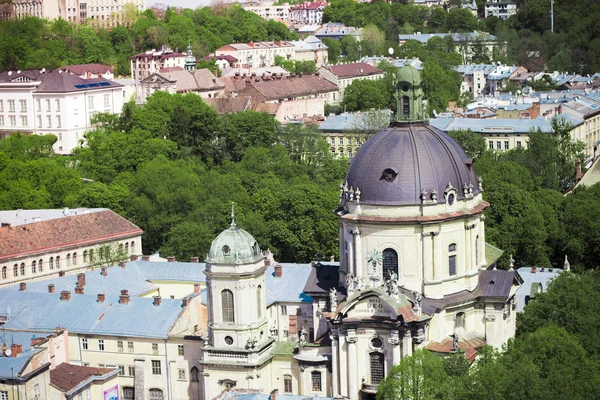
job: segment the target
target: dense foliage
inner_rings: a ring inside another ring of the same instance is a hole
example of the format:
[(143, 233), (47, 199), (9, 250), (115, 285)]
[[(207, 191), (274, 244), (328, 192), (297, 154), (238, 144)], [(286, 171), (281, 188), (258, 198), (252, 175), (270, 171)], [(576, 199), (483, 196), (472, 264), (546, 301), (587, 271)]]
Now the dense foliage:
[(526, 399), (595, 399), (600, 397), (600, 341), (598, 336), (600, 331), (600, 274), (596, 271), (587, 271), (581, 275), (569, 272), (563, 273), (551, 283), (547, 292), (538, 295), (517, 318), (518, 329), (516, 338), (510, 341), (502, 354), (491, 348), (480, 349), (478, 358), (470, 368), (461, 351), (444, 359), (421, 349), (412, 356), (403, 358), (400, 364), (392, 368), (387, 377), (379, 386), (377, 400), (414, 399), (495, 399), (499, 400)]
[(195, 10), (185, 9), (178, 13), (172, 9), (168, 9), (163, 20), (158, 20), (150, 8), (139, 15), (133, 9), (130, 16), (124, 19), (124, 23), (108, 30), (91, 24), (83, 25), (73, 25), (61, 19), (50, 21), (29, 17), (23, 19), (0, 22), (0, 70), (55, 68), (65, 65), (84, 63), (101, 63), (115, 66), (117, 75), (129, 75), (130, 64), (128, 58), (137, 53), (152, 49), (160, 49), (163, 44), (182, 51), (191, 43), (195, 56), (205, 56), (219, 47), (228, 43), (269, 40), (289, 40), (297, 38), (297, 34), (289, 30), (281, 22), (267, 21), (252, 12), (243, 10), (239, 5), (218, 5), (220, 6), (199, 8)]
[(326, 144), (315, 129), (296, 126), (282, 127), (270, 115), (251, 111), (219, 116), (196, 95), (173, 95), (157, 91), (143, 107), (127, 103), (121, 117), (100, 114), (96, 122), (97, 128), (86, 135), (87, 146), (76, 149), (72, 158), (51, 155), (51, 147), (56, 138), (52, 136), (28, 136), (14, 135), (0, 142), (0, 209), (79, 207), (108, 207), (132, 220), (144, 230), (144, 253), (157, 251), (183, 260), (195, 255), (204, 256), (215, 236), (228, 226), (231, 203), (236, 203), (236, 223), (253, 234), (263, 248), (270, 248), (278, 259), (289, 261), (309, 261), (316, 252), (332, 256), (337, 253), (337, 221), (332, 211), (337, 205), (338, 186), (345, 173), (346, 161), (333, 160)]

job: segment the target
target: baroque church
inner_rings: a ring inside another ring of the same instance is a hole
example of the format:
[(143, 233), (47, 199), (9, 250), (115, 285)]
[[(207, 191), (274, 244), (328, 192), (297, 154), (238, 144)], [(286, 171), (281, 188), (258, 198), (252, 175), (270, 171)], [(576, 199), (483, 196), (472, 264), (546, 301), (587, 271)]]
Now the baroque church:
[[(494, 267), (497, 256), (485, 242), (485, 211), (489, 204), (482, 199), (483, 186), (473, 167), (473, 162), (452, 138), (428, 124), (423, 109), (423, 94), (419, 72), (409, 65), (398, 70), (395, 81), (397, 108), (395, 122), (369, 139), (351, 161), (345, 182), (340, 187), (340, 206), (335, 210), (339, 223), (340, 263), (318, 261), (313, 263), (300, 295), (310, 300), (296, 311), (297, 330), (282, 342), (273, 332), (273, 315), (267, 304), (267, 282), (278, 282), (266, 279), (268, 261), (251, 234), (233, 224), (214, 240), (207, 258), (205, 270), (209, 312), (207, 333), (203, 338), (201, 366), (204, 399), (214, 399), (227, 388), (251, 389), (312, 396), (374, 400), (378, 385), (391, 368), (416, 349), (425, 348), (442, 356), (461, 351), (472, 361), (481, 346), (490, 345), (499, 348), (515, 333), (515, 292), (519, 285), (513, 270), (499, 270)], [(286, 277), (282, 276), (279, 284), (284, 285)]]

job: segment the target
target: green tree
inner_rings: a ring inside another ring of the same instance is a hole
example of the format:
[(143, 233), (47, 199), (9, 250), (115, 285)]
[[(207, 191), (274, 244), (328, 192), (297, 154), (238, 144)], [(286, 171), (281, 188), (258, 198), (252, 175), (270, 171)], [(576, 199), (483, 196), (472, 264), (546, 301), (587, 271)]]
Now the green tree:
[(340, 56), (341, 54), (341, 46), (340, 42), (334, 39), (328, 38), (323, 38), (322, 40), (323, 44), (327, 46), (328, 50), (328, 57), (329, 63), (333, 64), (337, 64)]
[(474, 132), (470, 129), (466, 130), (452, 130), (447, 132), (465, 151), (468, 156), (474, 159), (481, 157), (486, 150), (486, 140), (481, 134)]
[(389, 104), (389, 100), (385, 95), (387, 92), (382, 86), (379, 81), (365, 80), (354, 80), (344, 91), (344, 96), (342, 104), (347, 111), (365, 111), (371, 109), (377, 110), (386, 108)]

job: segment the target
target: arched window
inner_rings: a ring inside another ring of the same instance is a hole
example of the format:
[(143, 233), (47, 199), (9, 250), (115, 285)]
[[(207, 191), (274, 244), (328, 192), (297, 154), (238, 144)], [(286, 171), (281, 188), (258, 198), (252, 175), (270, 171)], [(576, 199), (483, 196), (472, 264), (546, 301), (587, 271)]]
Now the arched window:
[(20, 268), (20, 275), (23, 276), (25, 275), (25, 263), (21, 263)]
[(479, 235), (477, 235), (475, 241), (475, 256), (476, 266), (479, 266)]
[(410, 112), (410, 100), (408, 96), (403, 96), (402, 99), (402, 114), (403, 118), (409, 118)]
[(84, 264), (88, 262), (88, 253), (86, 249), (83, 253), (83, 262)]
[(131, 254), (135, 254), (135, 245), (134, 241), (131, 241), (130, 244), (130, 248)]
[(37, 264), (35, 260), (34, 260), (31, 265), (31, 272), (32, 274), (36, 274), (37, 272)]
[(284, 393), (292, 393), (292, 376), (290, 375), (284, 375)]
[(123, 243), (121, 243), (118, 245), (119, 249), (119, 253), (122, 254), (124, 250), (124, 246)]
[(192, 382), (199, 382), (199, 371), (197, 367), (193, 367), (190, 372), (190, 377)]
[(66, 267), (70, 267), (71, 265), (71, 254), (69, 254), (71, 253), (67, 254), (66, 259)]
[(13, 269), (13, 275), (14, 277), (18, 277), (18, 264), (14, 264)]
[(384, 375), (384, 355), (378, 352), (370, 353), (370, 368), (371, 384), (378, 385), (382, 379), (383, 381)]
[(125, 245), (125, 250), (126, 254), (129, 254), (129, 242), (126, 242)]
[(2, 275), (1, 275), (3, 280), (7, 279), (7, 267), (5, 266), (3, 266), (2, 271)]
[(72, 255), (72, 265), (77, 265), (77, 254), (75, 251)]
[(322, 385), (321, 372), (317, 371), (312, 371), (311, 373), (311, 377), (312, 391), (322, 391)]
[(464, 328), (465, 326), (465, 314), (464, 312), (460, 312), (456, 314), (455, 319), (455, 328), (457, 329)]
[(398, 256), (396, 251), (388, 248), (383, 251), (383, 279), (386, 280), (390, 278), (392, 271), (398, 278)]
[(98, 256), (101, 261), (104, 257), (104, 249), (101, 245), (101, 247), (99, 247), (98, 252)]
[(59, 269), (60, 269), (61, 265), (60, 264), (60, 256), (56, 256), (55, 263), (56, 268)]
[(150, 389), (149, 392), (149, 399), (152, 400), (163, 400), (164, 398), (163, 391), (160, 389)]
[(43, 272), (43, 260), (41, 259), (39, 259), (38, 264), (38, 270), (40, 273)]
[(449, 275), (451, 276), (456, 275), (456, 244), (454, 243), (449, 245), (448, 250), (448, 265)]
[(233, 293), (229, 290), (226, 289), (221, 292), (222, 316), (223, 316), (223, 322), (235, 322), (234, 311)]
[(257, 312), (258, 318), (261, 318), (262, 316), (262, 287), (259, 285), (257, 288)]
[(54, 269), (54, 258), (52, 257), (50, 257), (49, 262), (49, 269), (52, 270)]
[(94, 262), (94, 251), (95, 250), (91, 249), (89, 251), (89, 261), (90, 263)]

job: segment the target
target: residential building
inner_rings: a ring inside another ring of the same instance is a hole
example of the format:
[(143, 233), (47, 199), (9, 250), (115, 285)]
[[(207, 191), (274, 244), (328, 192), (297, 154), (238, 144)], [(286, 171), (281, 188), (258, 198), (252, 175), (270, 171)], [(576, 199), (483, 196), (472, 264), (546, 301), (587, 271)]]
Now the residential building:
[(238, 61), (232, 66), (235, 68), (257, 68), (275, 66), (275, 56), (280, 56), (287, 60), (294, 60), (295, 51), (295, 47), (293, 43), (286, 41), (276, 41), (272, 42), (259, 42), (239, 43), (229, 44), (216, 49), (214, 53), (215, 56), (231, 56)]
[(321, 40), (314, 36), (309, 36), (303, 40), (295, 41), (291, 41), (295, 48), (295, 51), (293, 59), (299, 61), (314, 61), (317, 68), (328, 64), (328, 48)]
[(235, 67), (234, 66), (238, 63), (238, 61), (235, 57), (229, 56), (206, 56), (205, 59), (207, 61), (214, 59), (216, 64), (219, 69), (224, 70), (230, 69)]
[(541, 268), (531, 267), (533, 268), (524, 267), (518, 268), (517, 272), (522, 283), (515, 293), (516, 307), (515, 311), (518, 313), (523, 311), (524, 307), (531, 301), (535, 299), (539, 294), (546, 291), (548, 287), (548, 285), (564, 271), (570, 268), (567, 257), (564, 265), (565, 269), (557, 268)]
[(573, 126), (571, 133), (573, 141), (580, 141), (584, 143), (585, 147), (584, 151), (587, 156), (591, 158), (596, 154), (598, 146), (600, 143), (600, 101), (584, 96), (577, 96), (576, 98), (568, 102), (560, 104), (560, 111), (559, 118), (566, 118), (569, 123)]
[(0, 131), (4, 137), (16, 132), (42, 135), (52, 134), (58, 137), (53, 149), (57, 154), (68, 154), (84, 140), (84, 134), (91, 126), (91, 119), (97, 112), (120, 113), (123, 105), (123, 89), (121, 84), (102, 78), (85, 79), (62, 70), (42, 71), (33, 70), (23, 71), (6, 71), (0, 73)]
[(86, 64), (70, 65), (61, 67), (61, 69), (68, 72), (76, 75), (83, 79), (96, 78), (103, 78), (109, 80), (114, 80), (113, 67), (104, 65), (101, 64), (93, 63), (91, 64)]
[(141, 80), (139, 86), (138, 103), (145, 103), (146, 98), (156, 91), (165, 91), (169, 93), (194, 93), (205, 99), (219, 97), (223, 96), (225, 91), (225, 84), (210, 71), (207, 69), (202, 69), (190, 71), (185, 71), (178, 67), (161, 70), (161, 72), (153, 73), (146, 78)]
[(110, 3), (100, 0), (92, 0), (84, 2), (79, 0), (68, 0), (64, 1), (54, 0), (43, 0), (38, 2), (27, 0), (16, 0), (12, 2), (13, 7), (8, 18), (23, 18), (27, 16), (34, 16), (39, 18), (52, 20), (60, 18), (73, 23), (84, 23), (91, 20), (103, 26), (114, 26), (122, 22), (124, 17), (124, 9), (131, 3), (138, 12), (143, 12), (146, 8), (145, 2), (141, 0), (116, 0)]
[(258, 15), (262, 18), (268, 20), (279, 20), (288, 21), (291, 7), (288, 3), (280, 4), (274, 4), (277, 2), (269, 1), (251, 1), (239, 4), (247, 11), (253, 12)]
[(313, 2), (305, 2), (295, 6), (291, 7), (289, 15), (289, 21), (294, 24), (311, 25), (321, 25), (322, 23), (323, 9), (327, 6), (327, 2), (315, 1)]
[(146, 78), (152, 74), (166, 68), (179, 67), (184, 69), (185, 63), (186, 53), (181, 53), (174, 51), (164, 44), (161, 49), (158, 51), (154, 49), (130, 57), (132, 79), (140, 81)]
[(52, 277), (67, 273), (71, 274), (85, 270), (91, 266), (106, 263), (110, 258), (106, 246), (116, 246), (121, 252), (122, 257), (141, 254), (142, 244), (141, 240), (142, 230), (122, 217), (108, 209), (66, 209), (62, 210), (22, 210), (0, 211), (0, 286)]
[(345, 90), (350, 84), (356, 80), (364, 80), (362, 79), (375, 80), (379, 79), (384, 76), (384, 72), (376, 67), (362, 62), (355, 63), (351, 63), (325, 66), (318, 69), (320, 76), (334, 83), (338, 88), (337, 95), (333, 97), (332, 102), (335, 103), (340, 103), (343, 99)]
[(338, 40), (342, 39), (346, 36), (350, 35), (354, 36), (358, 40), (360, 40), (362, 29), (354, 27), (347, 27), (341, 23), (334, 23), (330, 22), (322, 25), (316, 29), (313, 33), (308, 33), (315, 36), (320, 39), (327, 38)]
[(498, 95), (507, 88), (508, 85), (511, 80), (511, 78), (523, 72), (528, 72), (524, 67), (519, 66), (497, 65), (487, 74), (486, 81), (486, 93), (494, 96)]
[(516, 14), (517, 10), (517, 4), (510, 0), (490, 0), (485, 3), (485, 17), (496, 17), (505, 20), (511, 16)]
[(472, 93), (474, 98), (484, 95), (487, 82), (487, 76), (496, 66), (492, 64), (468, 64), (464, 65), (460, 65), (453, 68), (462, 75), (461, 93)]
[(56, 399), (75, 399), (84, 398), (90, 400), (101, 400), (118, 398), (119, 394), (118, 377), (120, 370), (113, 368), (101, 368), (68, 364), (69, 363), (63, 363), (50, 371), (50, 382), (49, 389), (51, 398)]

